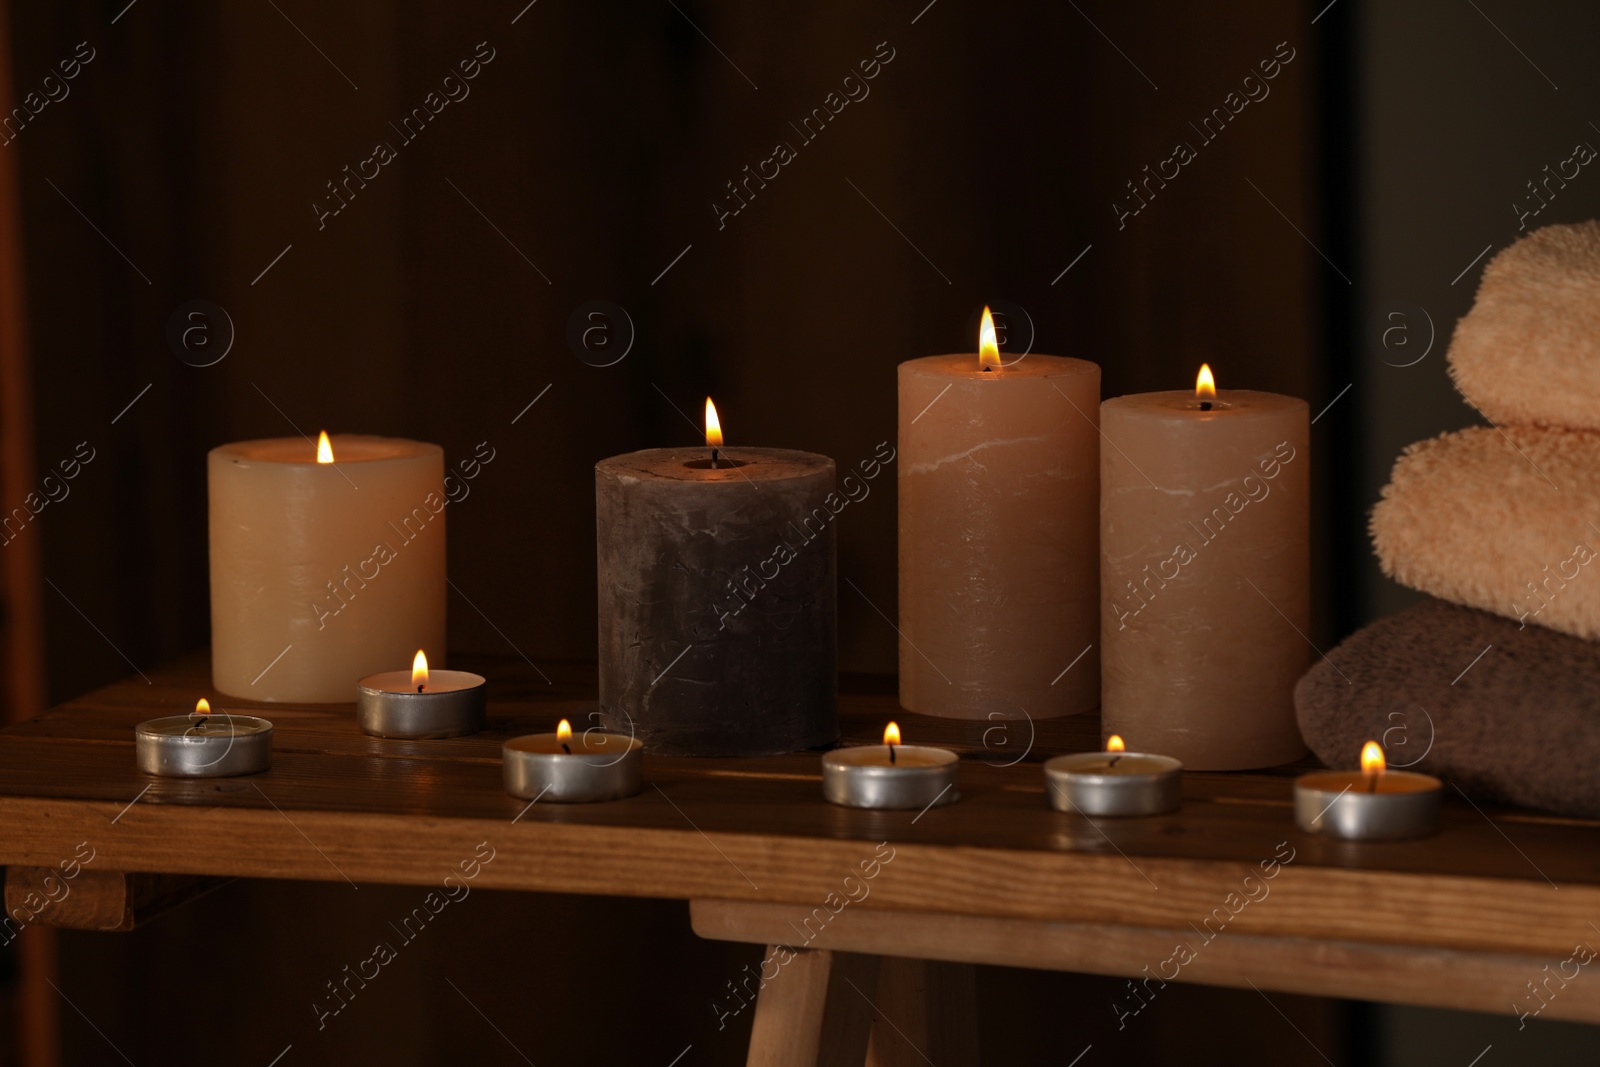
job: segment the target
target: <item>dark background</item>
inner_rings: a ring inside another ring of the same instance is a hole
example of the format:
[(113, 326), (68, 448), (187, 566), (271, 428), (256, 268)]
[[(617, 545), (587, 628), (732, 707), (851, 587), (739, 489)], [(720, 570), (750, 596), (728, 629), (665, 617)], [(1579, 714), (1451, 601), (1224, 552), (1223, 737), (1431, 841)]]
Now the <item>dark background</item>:
[[(1407, 602), (1377, 572), (1364, 538), (1365, 514), (1405, 443), (1473, 421), (1445, 378), (1443, 350), (1486, 256), (1514, 239), (1522, 184), (1600, 132), (1600, 77), (1592, 58), (1600, 11), (1581, 3), (1237, 1), (1224, 5), (927, 1), (478, 3), (110, 0), (10, 6), (14, 94), (27, 93), (86, 40), (96, 57), (3, 151), (20, 160), (37, 466), (44, 469), (88, 440), (98, 456), (26, 534), (42, 550), (49, 698), (61, 700), (208, 642), (204, 453), (222, 441), (326, 429), (437, 440), (453, 461), (487, 440), (498, 454), (449, 517), (453, 647), (577, 661), (594, 657), (592, 463), (612, 453), (695, 440), (702, 396), (716, 397), (730, 442), (811, 449), (849, 466), (895, 434), (895, 364), (918, 355), (971, 349), (980, 305), (1005, 299), (1028, 311), (1039, 350), (1101, 362), (1106, 395), (1186, 386), (1206, 359), (1222, 384), (1303, 395), (1315, 414), (1317, 644)], [(754, 954), (693, 939), (681, 904), (478, 893), (320, 1035), (306, 1006), (340, 966), (364, 954), (380, 917), (413, 906), (409, 889), (252, 883), (237, 885), (134, 935), (62, 937), (65, 1062), (194, 1063), (309, 1063), (522, 1062), (443, 979), (450, 978), (535, 1062), (644, 1063), (740, 1063), (749, 1016), (719, 1035), (708, 1003)], [(1111, 980), (984, 969), (984, 1040), (995, 1063), (1063, 1063), (1091, 1040), (1096, 1063), (1323, 1063), (1465, 1064), (1489, 1041), (1526, 1062), (1596, 1045), (1590, 1029), (1275, 997), (1294, 1027), (1250, 993), (1172, 987), (1156, 1018), (1114, 1031)], [(865, 593), (841, 592), (841, 666), (893, 671), (895, 591), (893, 480), (839, 520), (840, 571)], [(625, 360), (602, 369), (583, 362), (564, 336), (575, 309), (599, 298), (624, 307), (637, 335)], [(189, 367), (166, 339), (175, 309), (196, 298), (222, 306), (237, 334), (226, 360)], [(796, 123), (886, 40), (895, 58), (812, 144), (799, 145)], [(389, 130), (483, 41), (494, 60), (408, 145)], [(1211, 145), (1190, 129), (1283, 42), (1295, 56)], [(799, 155), (721, 230), (711, 204), (781, 139)], [(1111, 202), (1184, 139), (1199, 156), (1120, 229)], [(399, 155), (320, 230), (313, 204), (382, 139)], [(1600, 178), (1581, 174), (1537, 223), (1600, 215)]]

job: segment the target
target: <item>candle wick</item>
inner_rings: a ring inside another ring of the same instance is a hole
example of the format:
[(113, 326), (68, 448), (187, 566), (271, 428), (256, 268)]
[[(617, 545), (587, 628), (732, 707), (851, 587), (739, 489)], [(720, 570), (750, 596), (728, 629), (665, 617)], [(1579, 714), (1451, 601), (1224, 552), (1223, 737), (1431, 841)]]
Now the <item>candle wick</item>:
[(425, 685), (419, 684), (417, 687), (417, 692), (420, 693), (424, 692), (425, 688)]
[(570, 747), (568, 743), (564, 741), (560, 743), (562, 748), (565, 753), (570, 755), (571, 751)]
[(1367, 774), (1367, 792), (1371, 794), (1376, 792), (1376, 787), (1378, 783), (1378, 776), (1375, 774)]
[(1108, 767), (1115, 767), (1118, 762), (1122, 758), (1122, 753), (1114, 756), (1109, 760)]
[(712, 469), (718, 469), (719, 463), (719, 448), (713, 447), (711, 451), (711, 465)]
[(895, 747), (892, 743), (888, 745), (889, 758), (892, 765), (896, 763), (896, 754)]
[(1199, 407), (1201, 411), (1208, 412), (1212, 410), (1212, 402), (1208, 400), (1204, 401), (1201, 401)]

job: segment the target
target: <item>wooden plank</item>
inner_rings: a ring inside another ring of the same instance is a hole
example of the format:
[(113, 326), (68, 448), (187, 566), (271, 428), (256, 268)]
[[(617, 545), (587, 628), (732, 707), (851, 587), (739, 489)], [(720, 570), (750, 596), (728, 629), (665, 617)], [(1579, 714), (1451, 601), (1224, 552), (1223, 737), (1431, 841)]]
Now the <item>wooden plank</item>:
[[(875, 848), (864, 841), (702, 831), (687, 824), (673, 831), (570, 821), (571, 808), (541, 805), (495, 820), (335, 811), (288, 811), (8, 798), (0, 801), (0, 821), (8, 828), (0, 861), (39, 865), (55, 862), (64, 841), (91, 841), (107, 868), (210, 875), (426, 885), (438, 883), (483, 842), (497, 853), (474, 884), (490, 888), (668, 898), (732, 898), (819, 905)], [(870, 908), (971, 913), (1044, 920), (1178, 927), (1206, 916), (1239, 888), (1253, 868), (1236, 862), (1143, 859), (1138, 873), (1119, 855), (894, 842), (895, 856), (872, 885)], [(1600, 908), (1600, 888), (1495, 878), (1403, 875), (1296, 864), (1284, 867), (1273, 884), (1271, 907), (1249, 909), (1237, 925), (1255, 933), (1564, 955)]]
[[(1302, 835), (1292, 826), (1290, 782), (1274, 774), (1186, 775), (1182, 811), (1158, 818), (1094, 821), (1050, 810), (1037, 764), (964, 759), (960, 803), (926, 813), (857, 811), (822, 802), (816, 753), (747, 760), (645, 759), (645, 791), (628, 800), (596, 805), (527, 804), (502, 792), (497, 738), (521, 727), (547, 726), (550, 710), (579, 705), (593, 667), (551, 666), (552, 686), (532, 679), (527, 667), (495, 666), (496, 690), (525, 694), (522, 703), (494, 704), (495, 733), (443, 743), (382, 742), (359, 735), (343, 708), (276, 707), (280, 744), (272, 771), (254, 777), (210, 781), (149, 778), (134, 769), (130, 727), (143, 716), (186, 706), (204, 683), (204, 660), (194, 660), (91, 694), (0, 738), (0, 863), (53, 865), (90, 840), (110, 870), (423, 884), (436, 882), (484, 840), (502, 851), (481, 878), (502, 888), (667, 897), (725, 897), (816, 904), (882, 841), (899, 857), (874, 886), (870, 907), (1176, 928), (1207, 915), (1273, 856), (1293, 857), (1273, 884), (1273, 903), (1240, 918), (1251, 933), (1516, 952), (1563, 952), (1600, 910), (1600, 823), (1447, 804), (1440, 834), (1415, 843), (1358, 844)], [(877, 723), (898, 712), (890, 696), (852, 696), (850, 715)]]
[(5, 871), (4, 897), (7, 916), (29, 915), (27, 922), (52, 927), (109, 932), (127, 932), (227, 883), (229, 879), (134, 872), (130, 873), (94, 868), (79, 868), (68, 878), (59, 867), (9, 866)]
[(826, 951), (791, 950), (774, 945), (763, 960), (763, 978), (769, 965), (775, 973), (759, 990), (747, 1062), (748, 1067), (860, 1067), (866, 1056), (873, 1015), (871, 1005), (862, 998), (859, 990), (875, 988), (879, 966), (878, 957)]
[[(867, 953), (893, 953), (914, 958), (1088, 973), (1134, 979), (1145, 1002), (1170, 981), (1407, 1004), (1490, 1013), (1537, 1012), (1539, 1017), (1600, 1024), (1600, 983), (1560, 980), (1563, 963), (1578, 971), (1571, 959), (1577, 942), (1593, 941), (1579, 933), (1545, 955), (1451, 951), (1287, 936), (1261, 936), (1208, 927), (1141, 928), (1101, 924), (1020, 921), (969, 915), (941, 915), (848, 908), (806, 942), (818, 948)], [(789, 936), (792, 945), (796, 908), (747, 901), (692, 901), (690, 918), (697, 934), (708, 939), (761, 943)], [(1122, 1019), (1141, 1010), (1141, 1000), (1129, 994), (1110, 1005)]]

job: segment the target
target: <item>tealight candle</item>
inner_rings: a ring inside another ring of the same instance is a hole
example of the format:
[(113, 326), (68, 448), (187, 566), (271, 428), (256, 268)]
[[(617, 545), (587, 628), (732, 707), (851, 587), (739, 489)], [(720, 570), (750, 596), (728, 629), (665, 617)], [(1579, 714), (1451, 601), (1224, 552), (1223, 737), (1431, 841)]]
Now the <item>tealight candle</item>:
[(1302, 830), (1352, 840), (1394, 840), (1426, 836), (1437, 831), (1442, 783), (1434, 776), (1408, 771), (1388, 771), (1382, 749), (1374, 740), (1363, 745), (1360, 772), (1317, 771), (1300, 776), (1294, 784), (1296, 823)]
[(192, 715), (163, 717), (140, 723), (136, 728), (136, 760), (140, 772), (168, 777), (225, 777), (257, 773), (270, 769), (273, 724), (259, 717), (221, 712), (213, 714), (206, 699), (200, 698)]
[(1168, 756), (1126, 752), (1122, 737), (1112, 734), (1104, 753), (1083, 753), (1057, 756), (1045, 762), (1044, 769), (1050, 803), (1058, 811), (1104, 816), (1138, 816), (1162, 814), (1178, 809), (1181, 801), (1181, 762)]
[(903, 745), (897, 724), (892, 722), (885, 728), (883, 745), (850, 747), (830, 751), (822, 756), (823, 790), (826, 801), (843, 806), (889, 810), (922, 809), (948, 804), (960, 799), (955, 787), (959, 758), (953, 751), (936, 747)]
[(482, 731), (485, 722), (486, 678), (472, 672), (429, 669), (424, 651), (417, 650), (411, 671), (391, 671), (368, 676), (358, 682), (357, 717), (361, 729), (371, 735), (389, 738), (424, 739), (461, 736)]
[(504, 788), (518, 798), (564, 802), (596, 802), (629, 797), (641, 791), (643, 743), (635, 738), (595, 728), (574, 736), (568, 721), (562, 718), (555, 733), (526, 735), (507, 740), (502, 749)]

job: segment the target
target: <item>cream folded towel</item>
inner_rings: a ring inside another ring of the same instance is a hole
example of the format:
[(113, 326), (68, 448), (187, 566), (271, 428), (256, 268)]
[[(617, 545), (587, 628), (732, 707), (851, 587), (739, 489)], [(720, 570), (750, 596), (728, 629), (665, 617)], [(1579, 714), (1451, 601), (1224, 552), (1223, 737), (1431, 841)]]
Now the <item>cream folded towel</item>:
[(1371, 536), (1384, 573), (1403, 584), (1444, 599), (1585, 638), (1600, 637), (1600, 433), (1506, 426), (1466, 429), (1412, 445), (1400, 456), (1370, 520)]
[(1494, 256), (1485, 269), (1472, 309), (1457, 325), (1448, 353), (1449, 370), (1461, 394), (1491, 421), (1600, 429), (1600, 220), (1577, 224), (1549, 226), (1535, 231)]

